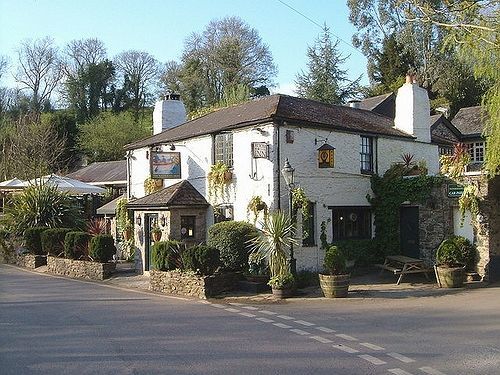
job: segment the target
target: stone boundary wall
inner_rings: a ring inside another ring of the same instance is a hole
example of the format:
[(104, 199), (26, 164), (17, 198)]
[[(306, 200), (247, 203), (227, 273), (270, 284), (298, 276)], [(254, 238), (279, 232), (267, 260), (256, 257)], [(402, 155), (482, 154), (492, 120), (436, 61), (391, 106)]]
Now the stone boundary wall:
[(43, 255), (24, 254), (22, 255), (17, 255), (15, 262), (16, 265), (22, 267), (33, 269), (34, 269), (47, 264), (47, 256)]
[(238, 281), (242, 278), (240, 274), (236, 273), (217, 274), (209, 276), (201, 276), (179, 271), (166, 271), (150, 270), (150, 290), (163, 293), (197, 297), (203, 299), (215, 296), (223, 292), (233, 290), (238, 286)]
[(59, 258), (48, 256), (47, 259), (47, 272), (52, 274), (74, 278), (96, 280), (103, 280), (110, 277), (116, 267), (116, 263), (102, 263), (87, 261)]

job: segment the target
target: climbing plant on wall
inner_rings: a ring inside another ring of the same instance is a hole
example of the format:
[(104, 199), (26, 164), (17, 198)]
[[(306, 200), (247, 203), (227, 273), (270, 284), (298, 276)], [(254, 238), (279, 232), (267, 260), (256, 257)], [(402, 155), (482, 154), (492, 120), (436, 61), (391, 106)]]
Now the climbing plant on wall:
[(377, 175), (372, 176), (371, 181), (371, 185), (374, 196), (367, 195), (367, 198), (371, 205), (375, 216), (375, 237), (379, 245), (380, 250), (386, 255), (399, 253), (400, 245), (399, 220), (399, 213), (401, 204), (406, 201), (423, 204), (430, 198), (432, 187), (441, 185), (443, 179), (439, 177), (421, 175), (408, 178), (403, 178), (403, 174), (401, 169), (398, 165), (394, 165), (381, 177)]

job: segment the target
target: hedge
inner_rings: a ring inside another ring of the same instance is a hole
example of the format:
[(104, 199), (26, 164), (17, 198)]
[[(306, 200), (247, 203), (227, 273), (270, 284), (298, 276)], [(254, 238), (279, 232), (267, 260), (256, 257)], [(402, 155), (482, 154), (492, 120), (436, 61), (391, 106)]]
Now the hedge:
[(210, 275), (214, 273), (220, 264), (220, 255), (219, 250), (209, 246), (199, 245), (187, 249), (183, 251), (182, 255), (182, 259), (184, 267), (187, 270), (198, 272), (203, 275)]
[(72, 232), (68, 232), (65, 237), (64, 248), (65, 257), (72, 259), (78, 259), (84, 257), (88, 255), (88, 247), (91, 235), (85, 232), (79, 231), (74, 231)]
[(224, 269), (231, 271), (238, 271), (247, 267), (249, 253), (252, 247), (248, 242), (258, 234), (257, 229), (252, 225), (246, 222), (232, 221), (225, 221), (213, 225), (209, 228), (208, 233), (207, 245), (215, 248), (219, 250), (221, 264)]
[(54, 256), (58, 256), (64, 252), (65, 237), (67, 233), (73, 231), (73, 229), (67, 228), (51, 228), (47, 229), (40, 234), (42, 249), (43, 253), (48, 254)]
[(34, 228), (29, 228), (25, 230), (24, 235), (24, 243), (26, 248), (28, 252), (34, 255), (43, 255), (44, 253), (42, 249), (41, 238), (41, 233), (50, 228), (46, 227), (32, 227)]
[(92, 259), (97, 262), (106, 263), (110, 261), (116, 252), (116, 248), (114, 244), (114, 238), (110, 235), (97, 235), (91, 238), (89, 248), (89, 254)]
[(176, 241), (160, 241), (153, 244), (151, 251), (151, 258), (152, 262), (151, 266), (155, 269), (163, 271), (173, 270), (179, 267), (181, 262), (179, 248), (180, 242)]

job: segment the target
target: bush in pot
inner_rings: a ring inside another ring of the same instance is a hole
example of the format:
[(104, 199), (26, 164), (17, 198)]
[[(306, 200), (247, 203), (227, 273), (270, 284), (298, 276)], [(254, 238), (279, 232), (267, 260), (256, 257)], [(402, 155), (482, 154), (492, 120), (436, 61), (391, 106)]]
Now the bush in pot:
[(324, 266), (325, 274), (319, 274), (320, 286), (326, 298), (336, 298), (345, 297), (348, 295), (348, 291), (350, 275), (346, 271), (346, 263), (347, 259), (340, 249), (336, 245), (331, 245), (326, 250), (324, 260)]
[(292, 296), (295, 288), (295, 280), (293, 275), (288, 272), (283, 273), (273, 277), (269, 279), (268, 285), (272, 287), (273, 295), (279, 298), (284, 298)]
[(466, 258), (458, 245), (451, 239), (447, 239), (442, 242), (438, 248), (436, 254), (436, 260), (435, 271), (439, 287), (452, 288), (462, 287), (465, 274), (465, 268)]

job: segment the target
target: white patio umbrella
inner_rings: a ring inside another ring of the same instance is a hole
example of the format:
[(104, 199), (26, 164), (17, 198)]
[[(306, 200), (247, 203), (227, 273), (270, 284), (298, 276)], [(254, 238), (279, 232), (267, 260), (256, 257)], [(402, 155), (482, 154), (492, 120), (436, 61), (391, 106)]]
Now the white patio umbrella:
[(25, 181), (15, 178), (1, 182), (0, 183), (0, 190), (13, 190), (22, 189), (24, 186)]
[(45, 184), (45, 183), (56, 187), (60, 191), (66, 192), (72, 195), (97, 194), (101, 194), (106, 192), (106, 190), (100, 187), (88, 184), (75, 179), (70, 178), (57, 175), (51, 174), (25, 182), (21, 185), (25, 186)]

